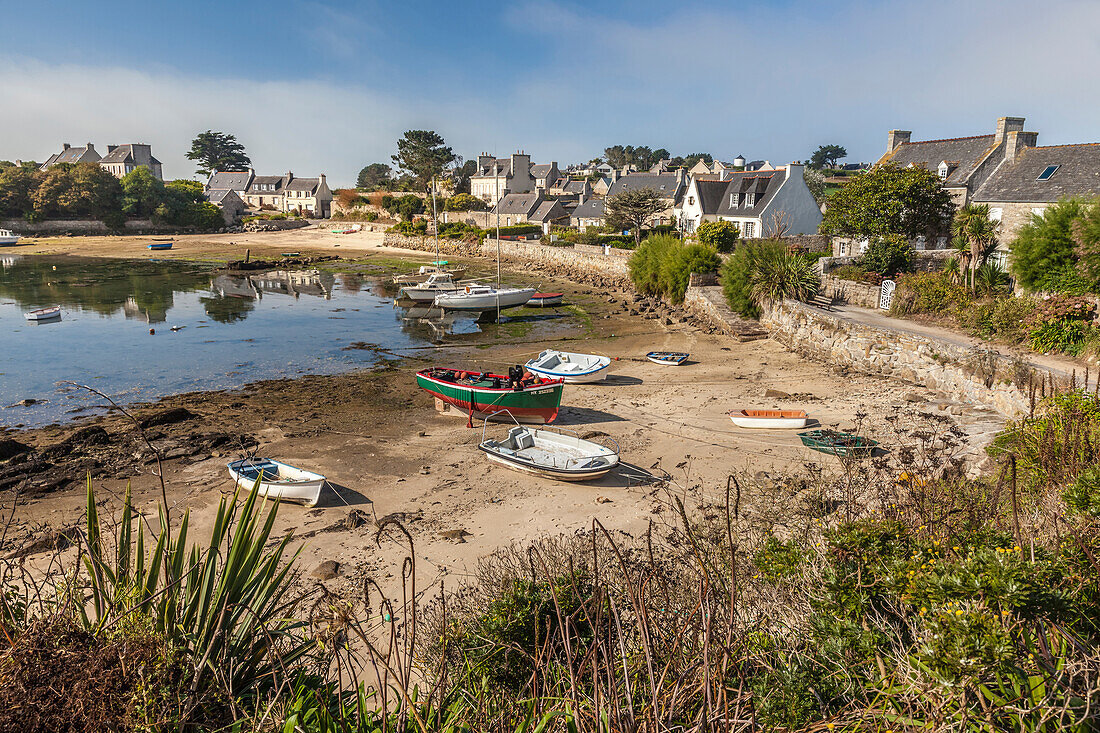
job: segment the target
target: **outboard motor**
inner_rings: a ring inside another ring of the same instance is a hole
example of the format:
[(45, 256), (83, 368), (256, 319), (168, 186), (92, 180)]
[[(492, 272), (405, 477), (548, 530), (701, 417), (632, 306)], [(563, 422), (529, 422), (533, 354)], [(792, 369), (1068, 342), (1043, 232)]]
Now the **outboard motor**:
[(522, 391), (522, 380), (524, 369), (518, 365), (513, 367), (509, 367), (508, 371), (509, 385), (516, 391)]

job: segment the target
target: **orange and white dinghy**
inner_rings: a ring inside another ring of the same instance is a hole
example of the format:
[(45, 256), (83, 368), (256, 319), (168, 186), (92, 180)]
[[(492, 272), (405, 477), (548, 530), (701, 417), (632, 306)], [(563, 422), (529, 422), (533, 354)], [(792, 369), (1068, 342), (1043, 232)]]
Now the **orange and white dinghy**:
[(806, 427), (809, 420), (807, 412), (798, 410), (747, 409), (734, 410), (729, 413), (730, 418), (734, 424), (742, 428), (759, 429), (790, 429)]

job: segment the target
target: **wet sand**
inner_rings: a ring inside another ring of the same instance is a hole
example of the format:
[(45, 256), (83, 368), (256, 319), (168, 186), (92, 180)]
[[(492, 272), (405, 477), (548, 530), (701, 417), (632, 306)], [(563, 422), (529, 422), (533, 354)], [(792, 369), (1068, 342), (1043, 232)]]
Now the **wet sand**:
[[(393, 369), (257, 383), (241, 391), (191, 394), (167, 398), (143, 413), (182, 405), (198, 416), (177, 428), (194, 432), (221, 430), (258, 439), (259, 453), (324, 473), (333, 484), (317, 509), (283, 505), (275, 531), (304, 538), (301, 566), (307, 575), (325, 560), (339, 563), (337, 574), (324, 583), (337, 592), (358, 593), (365, 575), (376, 577), (388, 592), (396, 591), (406, 549), (390, 538), (376, 545), (374, 521), (390, 515), (401, 517), (414, 538), (420, 590), (459, 583), (481, 558), (498, 548), (546, 534), (570, 533), (589, 527), (596, 518), (610, 529), (637, 534), (667, 511), (673, 494), (691, 505), (720, 500), (729, 474), (798, 467), (809, 461), (835, 468), (836, 460), (803, 448), (794, 431), (746, 431), (731, 425), (726, 412), (745, 407), (804, 408), (824, 426), (850, 427), (860, 413), (881, 417), (896, 409), (911, 415), (940, 408), (944, 400), (928, 390), (873, 377), (839, 373), (790, 353), (770, 339), (741, 344), (681, 322), (668, 326), (629, 315), (611, 303), (593, 317), (586, 333), (562, 333), (559, 348), (605, 354), (615, 359), (607, 382), (566, 387), (558, 425), (583, 433), (603, 432), (620, 443), (624, 468), (599, 481), (573, 485), (530, 476), (490, 463), (476, 447), (482, 430), (466, 428), (466, 416), (438, 415), (431, 397), (415, 387), (414, 371), (432, 364), (500, 370), (531, 357), (543, 347), (536, 342), (458, 345), (412, 350)], [(224, 463), (237, 455), (229, 446), (165, 463), (169, 500), (176, 515), (190, 508), (193, 538), (207, 534), (218, 499), (233, 488)], [(17, 544), (80, 521), (85, 495), (76, 475), (74, 485), (35, 498), (20, 498), (9, 535)], [(94, 480), (103, 498), (113, 494), (120, 502), (127, 480), (132, 482), (136, 506), (154, 514), (161, 490), (152, 469), (135, 459), (132, 479), (106, 476)], [(35, 244), (33, 250), (115, 256), (142, 255), (145, 244), (129, 239), (90, 238), (77, 242)], [(253, 252), (318, 251), (337, 235), (254, 234)], [(222, 238), (244, 239), (242, 234), (190, 239), (173, 254), (225, 258), (242, 244), (226, 245)], [(54, 444), (74, 429), (68, 427), (19, 432), (10, 436), (39, 447)], [(679, 367), (658, 366), (643, 359), (649, 350), (690, 351), (691, 362)], [(346, 235), (338, 243), (363, 236), (358, 257), (415, 256), (369, 246), (369, 235)], [(133, 431), (119, 415), (96, 419), (112, 435)], [(963, 426), (975, 436), (998, 423), (992, 415)], [(567, 297), (602, 297), (585, 286), (562, 284)], [(338, 526), (354, 511), (369, 520), (355, 527)], [(880, 420), (870, 425), (873, 438), (887, 428)], [(790, 394), (765, 399), (767, 389)], [(505, 432), (506, 426), (489, 426), (489, 434)]]

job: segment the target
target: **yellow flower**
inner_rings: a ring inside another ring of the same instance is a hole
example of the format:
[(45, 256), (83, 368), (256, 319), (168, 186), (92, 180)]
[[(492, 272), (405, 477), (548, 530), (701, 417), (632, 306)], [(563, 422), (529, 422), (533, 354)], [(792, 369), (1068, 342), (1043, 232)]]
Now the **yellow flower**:
[(962, 609), (957, 609), (955, 612), (956, 615), (959, 616), (963, 615), (966, 612)]
[(925, 615), (927, 611), (927, 608), (923, 606), (920, 609), (920, 615)]

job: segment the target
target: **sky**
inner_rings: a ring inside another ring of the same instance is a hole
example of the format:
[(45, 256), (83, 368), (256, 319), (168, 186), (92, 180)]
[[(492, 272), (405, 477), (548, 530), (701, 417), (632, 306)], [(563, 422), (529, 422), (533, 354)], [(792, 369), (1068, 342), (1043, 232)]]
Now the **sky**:
[(915, 140), (991, 133), (999, 116), (1023, 116), (1043, 145), (1100, 141), (1100, 3), (1095, 0), (924, 0), (917, 3), (888, 0), (586, 1), (336, 0), (140, 1), (0, 0), (4, 42), (0, 48), (0, 159), (42, 160), (68, 142), (75, 144), (151, 143), (167, 178), (195, 176), (194, 164), (183, 157), (196, 133), (210, 129), (236, 134), (261, 174), (327, 175), (333, 187), (352, 184), (359, 169), (370, 162), (387, 162), (407, 129), (434, 129), (463, 157), (524, 150), (537, 162), (584, 162), (615, 144), (668, 148), (674, 155), (708, 151), (720, 159), (806, 160), (819, 144), (843, 144), (851, 161), (875, 161), (884, 151), (888, 129), (910, 129)]

